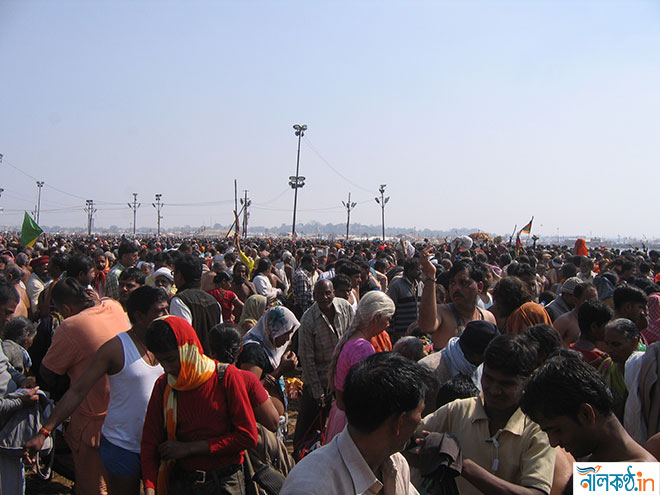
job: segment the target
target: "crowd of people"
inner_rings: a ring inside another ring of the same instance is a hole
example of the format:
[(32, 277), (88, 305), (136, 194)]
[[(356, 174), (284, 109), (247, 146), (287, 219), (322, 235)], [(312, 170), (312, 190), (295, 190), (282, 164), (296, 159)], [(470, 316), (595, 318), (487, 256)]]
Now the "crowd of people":
[(352, 241), (252, 239), (47, 237), (28, 248), (8, 232), (0, 241), (0, 493), (25, 493), (25, 466), (42, 467), (56, 437), (62, 433), (73, 459), (76, 494), (326, 494), (550, 494), (571, 493), (572, 462), (656, 461), (660, 451), (660, 252), (586, 245), (581, 239), (572, 246), (512, 246), (498, 240), (462, 238), (450, 242), (408, 241)]

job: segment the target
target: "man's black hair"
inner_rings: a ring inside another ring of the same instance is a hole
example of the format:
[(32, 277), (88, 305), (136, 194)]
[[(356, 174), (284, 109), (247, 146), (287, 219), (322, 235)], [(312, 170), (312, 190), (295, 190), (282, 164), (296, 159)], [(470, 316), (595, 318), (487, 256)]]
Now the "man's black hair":
[(263, 257), (259, 259), (256, 269), (254, 272), (256, 274), (263, 273), (272, 267), (272, 263), (268, 257)]
[(536, 277), (536, 272), (529, 263), (524, 263), (520, 262), (519, 264), (513, 265), (506, 271), (509, 276), (515, 276), (520, 278), (527, 277)]
[(536, 371), (526, 385), (520, 404), (522, 411), (535, 421), (541, 413), (545, 418), (555, 418), (561, 416), (566, 416), (573, 419), (577, 418), (580, 406), (585, 403), (590, 405), (603, 416), (607, 417), (612, 413), (613, 401), (612, 395), (600, 374), (575, 351), (562, 350), (560, 354), (553, 356), (542, 366)]
[(123, 242), (119, 245), (118, 252), (118, 259), (121, 259), (122, 256), (126, 254), (131, 254), (136, 253), (138, 252), (138, 248), (135, 244), (128, 242)]
[(342, 259), (337, 262), (335, 266), (335, 272), (338, 274), (342, 274), (346, 275), (350, 277), (357, 274), (361, 274), (361, 272), (357, 265), (351, 261)]
[(242, 336), (233, 324), (229, 323), (223, 323), (215, 326), (209, 331), (209, 345), (214, 358), (221, 362), (232, 364), (236, 359), (241, 348)]
[(120, 281), (132, 280), (141, 286), (145, 284), (145, 280), (146, 278), (144, 273), (139, 269), (135, 267), (131, 267), (124, 270), (120, 275), (118, 279)]
[(73, 277), (77, 277), (81, 274), (86, 274), (95, 266), (91, 257), (77, 254), (70, 257), (67, 265), (66, 270), (67, 275)]
[(473, 280), (478, 283), (483, 281), (483, 270), (480, 265), (470, 260), (460, 260), (455, 263), (449, 271), (449, 280), (453, 279), (457, 274), (463, 271), (467, 271), (469, 277)]
[(145, 337), (145, 342), (147, 349), (153, 353), (165, 353), (177, 349), (178, 345), (174, 332), (168, 323), (163, 319), (156, 319), (148, 327)]
[(574, 277), (577, 275), (578, 269), (576, 265), (572, 263), (564, 263), (561, 268), (561, 274), (563, 279), (568, 279), (566, 278)]
[(418, 269), (420, 265), (420, 261), (418, 257), (413, 257), (405, 260), (403, 267), (404, 267), (404, 272), (408, 272), (415, 269)]
[(635, 269), (635, 263), (634, 263), (631, 261), (625, 261), (621, 266), (621, 270), (622, 272), (631, 271)]
[(227, 272), (223, 271), (221, 271), (214, 276), (213, 283), (217, 285), (221, 283), (226, 281), (230, 282), (231, 278)]
[(191, 254), (182, 254), (174, 262), (174, 271), (182, 276), (186, 284), (197, 282), (201, 280), (202, 272), (202, 259)]
[(72, 277), (67, 277), (56, 282), (51, 293), (51, 298), (56, 306), (63, 304), (72, 304), (77, 305), (81, 304), (90, 307), (94, 304), (92, 299), (87, 293), (85, 287), (81, 285), (77, 279)]
[(597, 300), (586, 300), (580, 307), (578, 311), (578, 325), (583, 336), (588, 340), (593, 342), (594, 338), (591, 334), (591, 327), (592, 323), (596, 323), (599, 327), (605, 324), (612, 319), (613, 313), (612, 309), (609, 306), (602, 302)]
[(350, 278), (346, 275), (342, 273), (338, 273), (331, 279), (334, 289), (340, 288), (351, 289), (351, 282)]
[(536, 352), (527, 340), (516, 335), (510, 334), (496, 336), (488, 345), (484, 353), (484, 367), (491, 369), (509, 376), (521, 377), (528, 378), (534, 370), (536, 363)]
[(462, 374), (458, 374), (450, 380), (442, 384), (438, 389), (436, 400), (436, 409), (455, 400), (479, 396), (479, 390), (474, 383), (471, 378)]
[(311, 263), (313, 263), (314, 259), (314, 257), (312, 254), (308, 253), (304, 255), (303, 255), (300, 261), (300, 266), (305, 265)]
[(167, 252), (162, 251), (164, 252), (157, 253), (154, 255), (153, 260), (154, 263), (159, 263), (168, 266), (172, 266), (173, 260), (172, 261), (172, 256)]
[(352, 367), (345, 381), (343, 397), (348, 424), (364, 434), (372, 433), (391, 417), (415, 410), (423, 400), (433, 379), (431, 372), (422, 366), (394, 352), (384, 352), (371, 355)]
[(573, 292), (573, 296), (577, 299), (581, 298), (588, 289), (591, 288), (596, 289), (595, 285), (593, 283), (589, 282), (584, 282), (579, 284), (575, 287)]
[(613, 295), (613, 300), (615, 309), (621, 309), (624, 304), (629, 303), (640, 303), (647, 304), (648, 299), (645, 293), (639, 288), (628, 285), (620, 285), (615, 288)]
[(126, 309), (130, 320), (133, 324), (135, 321), (135, 313), (138, 312), (146, 314), (153, 305), (159, 302), (164, 302), (168, 301), (167, 293), (161, 288), (143, 285), (144, 286), (138, 288), (130, 294), (126, 303)]
[(537, 351), (537, 365), (544, 361), (548, 356), (561, 347), (561, 338), (558, 332), (551, 326), (547, 324), (537, 324), (527, 328), (521, 334), (522, 338), (526, 338), (529, 339), (531, 346)]
[(386, 269), (387, 269), (388, 265), (383, 259), (378, 259), (374, 264), (373, 268), (377, 271), (383, 273), (385, 273)]
[(25, 341), (30, 337), (36, 334), (37, 329), (36, 324), (31, 321), (27, 318), (21, 316), (17, 316), (10, 319), (5, 325), (3, 329), (3, 334), (2, 338), (6, 340), (11, 340), (22, 346), (24, 346)]
[(66, 253), (59, 252), (50, 257), (49, 264), (58, 268), (63, 272), (66, 271), (70, 256)]
[(493, 291), (493, 296), (497, 304), (499, 310), (502, 316), (508, 316), (523, 304), (527, 302), (531, 301), (531, 297), (522, 281), (518, 277), (508, 276), (501, 279), (496, 285)]

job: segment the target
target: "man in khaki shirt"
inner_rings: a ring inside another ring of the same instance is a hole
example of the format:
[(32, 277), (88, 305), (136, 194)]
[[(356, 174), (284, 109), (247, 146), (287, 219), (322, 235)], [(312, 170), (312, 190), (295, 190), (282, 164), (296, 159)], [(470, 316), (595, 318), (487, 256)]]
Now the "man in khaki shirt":
[(548, 494), (552, 485), (556, 451), (550, 446), (547, 435), (528, 417), (520, 410), (519, 403), (525, 382), (534, 370), (536, 354), (521, 337), (508, 334), (497, 337), (492, 340), (485, 352), (482, 380), (483, 393), (478, 397), (454, 401), (442, 407), (432, 414), (424, 418), (417, 431), (450, 432), (458, 438), (464, 457), (462, 473), (456, 481), (460, 493), (464, 495), (517, 493), (523, 495), (535, 495)]

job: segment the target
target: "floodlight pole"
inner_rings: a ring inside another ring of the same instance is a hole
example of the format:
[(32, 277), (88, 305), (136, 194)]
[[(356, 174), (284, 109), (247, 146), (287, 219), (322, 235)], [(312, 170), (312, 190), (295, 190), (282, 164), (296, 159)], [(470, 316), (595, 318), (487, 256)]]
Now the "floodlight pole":
[(382, 239), (385, 243), (385, 215), (384, 217), (385, 206), (391, 197), (384, 197), (385, 187), (386, 189), (386, 184), (381, 184), (379, 190), (380, 194), (380, 198), (376, 197), (375, 201), (380, 204), (382, 213)]
[(297, 200), (298, 189), (304, 186), (305, 177), (299, 175), (299, 168), (300, 150), (301, 140), (304, 135), (304, 133), (307, 129), (307, 125), (303, 124), (303, 125), (296, 124), (292, 126), (295, 130), (295, 134), (298, 138), (296, 169), (296, 176), (289, 176), (289, 184), (294, 190), (294, 205), (293, 210), (292, 233), (292, 240), (295, 240), (296, 236), (296, 222)]

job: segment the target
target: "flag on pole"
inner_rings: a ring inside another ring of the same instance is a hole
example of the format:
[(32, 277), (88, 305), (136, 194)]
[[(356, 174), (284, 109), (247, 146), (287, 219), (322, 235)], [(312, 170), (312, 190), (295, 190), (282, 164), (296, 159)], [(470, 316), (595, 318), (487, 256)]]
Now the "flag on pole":
[(521, 229), (520, 233), (530, 234), (534, 217), (532, 217), (528, 224), (527, 224)]
[(21, 244), (26, 247), (32, 247), (37, 240), (39, 236), (43, 231), (37, 224), (30, 216), (27, 212), (25, 212), (22, 226), (21, 235)]

